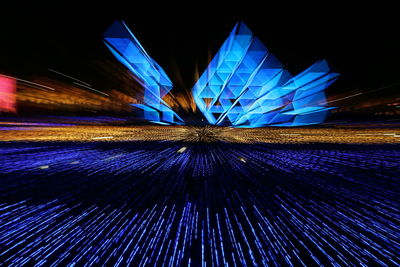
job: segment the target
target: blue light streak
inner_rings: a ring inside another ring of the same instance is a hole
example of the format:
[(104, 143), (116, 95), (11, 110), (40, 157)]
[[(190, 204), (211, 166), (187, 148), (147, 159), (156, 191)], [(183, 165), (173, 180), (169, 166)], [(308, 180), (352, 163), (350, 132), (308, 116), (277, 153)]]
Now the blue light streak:
[[(185, 144), (178, 142), (64, 143), (22, 143), (3, 143), (0, 152), (0, 245), (0, 261), (5, 265), (71, 265), (189, 265), (268, 265), (272, 266), (291, 265), (400, 265), (400, 236), (400, 154), (397, 145), (375, 145), (306, 144), (302, 145), (217, 143), (209, 144)], [(181, 153), (176, 152), (184, 145), (187, 149)]]

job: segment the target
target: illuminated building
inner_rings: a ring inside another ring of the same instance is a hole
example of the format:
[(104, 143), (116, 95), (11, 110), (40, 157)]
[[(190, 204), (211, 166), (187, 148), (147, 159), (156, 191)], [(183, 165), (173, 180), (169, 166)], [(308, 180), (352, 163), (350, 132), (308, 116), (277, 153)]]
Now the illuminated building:
[(162, 98), (172, 89), (172, 83), (162, 68), (150, 57), (136, 38), (123, 22), (117, 21), (110, 26), (104, 35), (104, 40), (107, 46), (116, 58), (130, 70), (138, 80), (139, 83), (145, 88), (143, 104), (134, 104), (132, 105), (143, 110), (145, 119), (149, 121), (162, 124), (165, 123), (178, 123), (183, 121), (168, 105)]
[[(231, 125), (236, 127), (289, 126), (298, 126), (322, 123), (331, 107), (327, 107), (324, 90), (340, 75), (331, 71), (325, 60), (319, 61), (303, 72), (293, 77), (255, 36), (244, 23), (238, 23), (233, 30), (192, 90), (196, 104), (211, 125)], [(105, 33), (105, 40), (106, 44), (116, 58), (128, 68), (139, 80), (145, 89), (144, 98), (144, 104), (137, 104), (133, 105), (144, 110), (144, 119), (159, 123), (163, 122), (172, 123), (182, 121), (178, 115), (174, 112), (162, 98), (172, 89), (172, 83), (164, 71), (146, 52), (139, 42), (123, 22), (116, 21)]]
[(324, 90), (340, 75), (332, 72), (325, 60), (320, 60), (303, 72), (293, 77), (257, 38), (253, 34), (244, 23), (238, 23), (193, 88), (192, 92), (196, 103), (210, 124), (217, 125), (231, 125), (235, 127), (290, 126), (297, 126), (322, 123), (328, 111), (333, 108), (327, 106)]

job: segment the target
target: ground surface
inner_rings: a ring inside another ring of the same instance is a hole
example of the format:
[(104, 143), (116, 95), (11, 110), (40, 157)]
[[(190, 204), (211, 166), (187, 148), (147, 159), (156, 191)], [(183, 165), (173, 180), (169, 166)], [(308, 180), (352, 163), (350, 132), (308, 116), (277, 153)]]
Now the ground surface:
[(6, 265), (35, 264), (96, 264), (145, 265), (164, 264), (199, 265), (203, 263), (247, 265), (294, 265), (331, 264), (400, 265), (400, 147), (397, 129), (323, 129), (253, 130), (239, 131), (227, 129), (217, 133), (222, 141), (206, 142), (186, 141), (197, 134), (185, 128), (165, 128), (157, 134), (158, 127), (137, 128), (94, 126), (77, 126), (19, 129), (1, 131), (0, 157), (0, 261)]

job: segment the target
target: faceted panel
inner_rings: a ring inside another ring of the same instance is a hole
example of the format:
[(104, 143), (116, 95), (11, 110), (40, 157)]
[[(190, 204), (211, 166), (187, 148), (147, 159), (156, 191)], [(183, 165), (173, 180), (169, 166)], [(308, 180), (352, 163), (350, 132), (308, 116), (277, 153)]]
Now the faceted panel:
[(165, 124), (166, 123), (178, 123), (183, 121), (165, 102), (162, 98), (172, 89), (172, 83), (164, 71), (147, 53), (137, 39), (122, 21), (115, 21), (107, 30), (104, 35), (104, 42), (116, 58), (129, 69), (144, 87), (145, 91), (143, 100), (143, 104), (132, 106), (142, 109), (144, 114), (144, 119), (157, 123)]
[[(258, 40), (244, 23), (238, 23), (234, 28), (201, 77), (192, 90), (195, 102), (210, 124), (224, 125), (228, 120), (233, 127), (292, 126), (297, 126), (321, 123), (325, 119), (328, 109), (326, 99), (323, 91), (336, 80), (339, 74), (332, 72), (325, 60), (319, 61), (293, 78), (284, 68), (277, 58), (272, 55), (259, 39)], [(212, 98), (207, 107), (203, 104), (206, 96)], [(210, 93), (210, 86), (214, 86), (214, 90)]]

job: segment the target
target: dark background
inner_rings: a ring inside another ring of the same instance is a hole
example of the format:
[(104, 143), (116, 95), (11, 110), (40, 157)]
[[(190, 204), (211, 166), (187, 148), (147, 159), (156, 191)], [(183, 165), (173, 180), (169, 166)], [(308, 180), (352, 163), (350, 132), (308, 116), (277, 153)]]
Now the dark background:
[[(0, 71), (7, 74), (21, 76), (45, 72), (49, 67), (91, 83), (94, 87), (101, 88), (105, 73), (98, 73), (93, 65), (102, 60), (115, 60), (102, 43), (102, 34), (115, 19), (123, 19), (150, 55), (163, 67), (172, 80), (175, 86), (173, 90), (190, 90), (196, 81), (195, 76), (196, 68), (202, 73), (237, 21), (244, 21), (249, 27), (280, 60), (286, 68), (295, 75), (320, 59), (325, 58), (337, 72), (342, 74), (340, 79), (327, 91), (328, 96), (354, 90), (368, 91), (400, 81), (400, 56), (399, 21), (395, 6), (381, 4), (352, 6), (331, 1), (322, 1), (318, 4), (294, 4), (287, 2), (278, 4), (267, 1), (259, 2), (244, 1), (227, 3), (195, 1), (177, 5), (171, 3), (143, 2), (127, 2), (110, 1), (103, 3), (86, 4), (60, 1), (54, 4), (35, 4), (27, 5), (19, 3), (8, 6), (4, 5), (2, 9), (0, 39)], [(389, 93), (398, 92), (399, 86), (386, 89)]]

